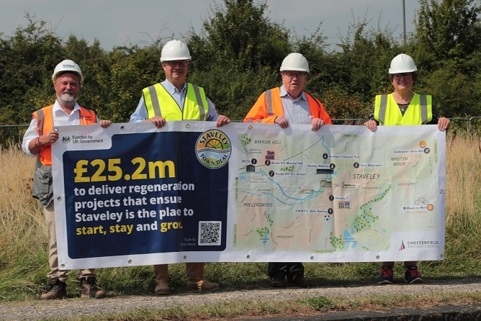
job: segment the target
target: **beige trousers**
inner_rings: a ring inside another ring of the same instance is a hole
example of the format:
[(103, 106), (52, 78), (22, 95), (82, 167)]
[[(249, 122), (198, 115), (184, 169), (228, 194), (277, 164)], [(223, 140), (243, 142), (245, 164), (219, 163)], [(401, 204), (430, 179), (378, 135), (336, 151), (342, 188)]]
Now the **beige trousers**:
[[(65, 282), (68, 276), (66, 270), (60, 270), (58, 266), (58, 259), (57, 244), (56, 235), (55, 218), (54, 203), (53, 201), (43, 210), (46, 221), (48, 237), (48, 252), (49, 266), (50, 270), (47, 276), (50, 278), (58, 278), (60, 281)], [(95, 276), (95, 269), (85, 269), (80, 271), (80, 277)]]
[[(187, 282), (193, 282), (195, 283), (204, 279), (204, 269), (205, 263), (185, 263), (186, 270)], [(154, 265), (154, 268), (156, 283), (164, 282), (168, 285), (169, 279), (168, 264), (161, 264), (159, 265)]]

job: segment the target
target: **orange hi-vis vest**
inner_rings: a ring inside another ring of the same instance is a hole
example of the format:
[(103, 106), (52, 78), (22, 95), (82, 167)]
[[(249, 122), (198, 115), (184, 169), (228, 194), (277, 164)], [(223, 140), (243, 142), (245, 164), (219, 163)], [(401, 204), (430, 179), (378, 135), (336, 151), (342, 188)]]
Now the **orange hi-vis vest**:
[[(280, 87), (276, 87), (262, 93), (254, 105), (244, 119), (244, 122), (251, 122), (274, 123), (276, 117), (280, 116), (284, 116), (284, 110), (280, 93)], [(313, 118), (319, 118), (323, 120), (325, 124), (332, 124), (332, 121), (321, 102), (310, 94), (304, 91), (306, 95), (308, 104), (312, 117)]]
[[(43, 133), (51, 131), (54, 126), (53, 115), (52, 111), (53, 109), (53, 105), (49, 105), (33, 113), (33, 117), (36, 119), (37, 125), (37, 132), (39, 135), (43, 135)], [(98, 121), (94, 111), (80, 106), (80, 125), (94, 124)], [(38, 156), (39, 161), (46, 166), (51, 166), (52, 162), (51, 145), (46, 146), (42, 146)]]

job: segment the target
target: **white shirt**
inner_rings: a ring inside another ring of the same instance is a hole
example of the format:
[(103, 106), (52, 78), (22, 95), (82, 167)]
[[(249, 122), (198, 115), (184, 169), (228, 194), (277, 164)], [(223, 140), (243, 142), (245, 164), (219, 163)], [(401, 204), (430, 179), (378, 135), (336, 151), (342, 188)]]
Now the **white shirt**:
[[(52, 111), (53, 119), (54, 126), (75, 125), (80, 125), (80, 107), (77, 102), (70, 115), (65, 112), (57, 101), (55, 101)], [(37, 155), (32, 154), (28, 148), (30, 141), (37, 138), (39, 136), (37, 130), (37, 119), (33, 117), (28, 128), (23, 137), (22, 146), (22, 150), (28, 155), (32, 157), (36, 157)]]

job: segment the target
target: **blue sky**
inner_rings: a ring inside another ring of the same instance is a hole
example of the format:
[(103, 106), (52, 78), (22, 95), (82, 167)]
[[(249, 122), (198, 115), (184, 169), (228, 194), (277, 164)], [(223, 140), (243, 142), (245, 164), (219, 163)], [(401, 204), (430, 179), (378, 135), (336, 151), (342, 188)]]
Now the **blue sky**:
[[(26, 13), (32, 15), (35, 21), (45, 20), (48, 29), (65, 39), (71, 34), (84, 39), (91, 43), (97, 38), (105, 49), (110, 50), (113, 46), (132, 45), (150, 45), (157, 39), (183, 38), (191, 27), (200, 34), (202, 22), (212, 16), (212, 6), (224, 4), (222, 0), (85, 0), (81, 1), (49, 0), (4, 0), (1, 5), (0, 16), (0, 31), (5, 36), (11, 36), (17, 27), (27, 25)], [(270, 20), (281, 24), (300, 36), (312, 34), (321, 23), (321, 30), (329, 44), (339, 43), (339, 35), (345, 36), (349, 25), (356, 21), (367, 19), (370, 23), (369, 27), (393, 30), (395, 36), (402, 40), (403, 28), (403, 0), (267, 0), (267, 15)], [(413, 21), (419, 5), (417, 0), (405, 0), (406, 30), (408, 34), (414, 30)]]

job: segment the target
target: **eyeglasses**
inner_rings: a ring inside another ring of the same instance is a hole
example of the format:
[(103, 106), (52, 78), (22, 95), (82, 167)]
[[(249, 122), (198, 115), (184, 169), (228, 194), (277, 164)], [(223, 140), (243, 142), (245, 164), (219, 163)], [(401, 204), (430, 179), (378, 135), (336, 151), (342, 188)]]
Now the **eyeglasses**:
[(163, 62), (166, 64), (171, 67), (186, 67), (188, 65), (188, 61), (186, 60), (180, 60), (178, 61), (169, 61)]
[(307, 76), (307, 73), (303, 72), (286, 71), (283, 71), (282, 74), (290, 78), (292, 78), (297, 77), (298, 79), (303, 77)]
[(406, 78), (410, 78), (408, 77), (412, 76), (412, 73), (400, 73), (396, 74), (393, 74), (393, 77), (398, 79), (403, 77)]

